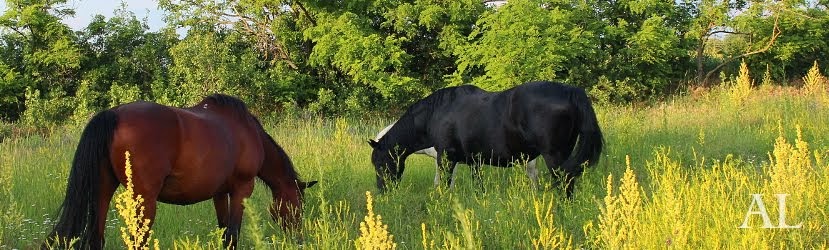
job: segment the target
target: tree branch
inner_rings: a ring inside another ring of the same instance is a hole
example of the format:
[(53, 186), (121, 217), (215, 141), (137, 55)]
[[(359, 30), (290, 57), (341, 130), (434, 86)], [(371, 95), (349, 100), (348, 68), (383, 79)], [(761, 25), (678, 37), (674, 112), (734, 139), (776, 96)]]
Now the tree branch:
[(712, 31), (707, 34), (707, 36), (711, 36), (717, 34), (728, 34), (745, 35), (749, 35), (752, 33), (739, 32), (733, 31), (720, 30), (716, 31)]
[(231, 8), (234, 13), (223, 12), (218, 14), (225, 17), (238, 18), (238, 21), (219, 21), (228, 24), (237, 24), (236, 27), (238, 27), (245, 33), (255, 39), (255, 45), (260, 52), (263, 53), (263, 57), (267, 60), (274, 59), (284, 61), (293, 69), (298, 69), (295, 63), (291, 60), (290, 56), (286, 51), (281, 43), (276, 40), (269, 28), (271, 23), (275, 19), (274, 14), (267, 9), (263, 9), (265, 20), (257, 20), (253, 17), (243, 14), (241, 10), (236, 7)]
[(298, 6), (301, 11), (310, 21), (313, 26), (317, 26), (317, 24), (316, 20), (312, 17), (308, 11), (300, 1), (294, 1), (294, 3)]
[(769, 40), (765, 47), (760, 49), (742, 54), (728, 59), (723, 62), (707, 73), (703, 79), (702, 83), (704, 83), (716, 72), (726, 65), (738, 59), (744, 58), (748, 56), (768, 51), (774, 44), (776, 40), (780, 35), (782, 33), (779, 28), (779, 15), (775, 15), (775, 21), (773, 26), (772, 35)]
[(28, 39), (27, 35), (18, 29), (17, 28), (17, 27), (8, 26), (7, 28), (8, 28), (22, 36), (24, 39)]

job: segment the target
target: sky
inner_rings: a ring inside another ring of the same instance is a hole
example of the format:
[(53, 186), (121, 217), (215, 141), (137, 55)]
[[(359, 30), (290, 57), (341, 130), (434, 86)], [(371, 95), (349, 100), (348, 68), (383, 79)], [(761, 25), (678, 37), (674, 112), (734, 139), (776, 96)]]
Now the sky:
[[(116, 0), (68, 0), (65, 6), (75, 10), (76, 13), (74, 17), (66, 17), (62, 21), (75, 31), (85, 28), (96, 14), (100, 14), (108, 17), (112, 17), (115, 9), (117, 9), (122, 1)], [(135, 14), (136, 17), (140, 19), (147, 17), (150, 31), (157, 31), (165, 25), (163, 18), (163, 12), (157, 8), (157, 0), (123, 0), (127, 5), (127, 9)], [(0, 0), (0, 13), (5, 12), (6, 8), (6, 0)]]

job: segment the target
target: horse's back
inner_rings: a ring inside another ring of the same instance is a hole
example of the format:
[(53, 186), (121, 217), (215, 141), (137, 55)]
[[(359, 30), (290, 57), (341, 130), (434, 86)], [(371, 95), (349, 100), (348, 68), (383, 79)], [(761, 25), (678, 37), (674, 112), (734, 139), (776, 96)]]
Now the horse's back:
[[(196, 108), (183, 109), (146, 102), (136, 102), (114, 108), (119, 117), (118, 126), (114, 134), (111, 156), (117, 171), (123, 168), (124, 157), (123, 152), (129, 150), (132, 155), (131, 159), (135, 180), (149, 187), (159, 187), (156, 191), (159, 200), (169, 203), (180, 204), (190, 204), (211, 198), (216, 192), (226, 189), (232, 178), (237, 176), (252, 181), (261, 166), (263, 155), (258, 133), (246, 120), (235, 117), (230, 119), (209, 110)], [(116, 175), (123, 184), (125, 176), (122, 171)]]
[(577, 110), (570, 101), (570, 96), (576, 88), (556, 83), (539, 81), (526, 83), (501, 92), (465, 91), (436, 110), (431, 124), (433, 140), (442, 148), (450, 148), (465, 156), (482, 154), (485, 161), (488, 153), (496, 161), (508, 161), (516, 156), (523, 154), (536, 155), (541, 151), (560, 146), (552, 144), (571, 144), (574, 133)]
[(178, 153), (178, 140), (181, 136), (179, 127), (178, 116), (173, 110), (168, 107), (154, 103), (140, 101), (119, 106), (113, 109), (118, 116), (118, 124), (113, 138), (112, 147), (114, 157), (119, 154), (123, 155), (124, 151), (130, 150), (132, 155), (145, 154), (160, 158), (167, 158)]
[[(467, 162), (475, 160), (506, 159), (510, 153), (506, 141), (513, 135), (513, 131), (505, 130), (504, 108), (507, 100), (502, 97), (500, 92), (488, 92), (473, 86), (468, 86), (455, 90), (451, 98), (446, 98), (434, 111), (429, 124), (429, 134), (437, 149), (448, 151), (448, 157), (452, 160)], [(483, 159), (473, 159), (469, 156), (479, 156)]]
[(515, 88), (510, 107), (509, 120), (521, 128), (521, 136), (528, 144), (533, 145), (539, 151), (557, 151), (566, 150), (573, 147), (576, 139), (579, 116), (579, 109), (572, 101), (572, 95), (577, 94), (584, 94), (582, 89), (562, 84), (542, 81), (538, 82), (530, 82)]
[(518, 86), (505, 92), (505, 93), (509, 91), (512, 96), (512, 107), (517, 108), (527, 108), (521, 105), (528, 105), (540, 103), (559, 105), (569, 104), (570, 96), (574, 93), (582, 89), (554, 82), (538, 81), (536, 82), (529, 82)]

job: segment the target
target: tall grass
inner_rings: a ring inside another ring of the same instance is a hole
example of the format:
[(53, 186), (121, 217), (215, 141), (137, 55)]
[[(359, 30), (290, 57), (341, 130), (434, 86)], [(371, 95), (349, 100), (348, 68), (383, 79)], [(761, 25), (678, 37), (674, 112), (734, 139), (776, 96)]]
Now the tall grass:
[[(370, 206), (366, 201), (366, 191), (375, 192), (374, 169), (369, 162), (370, 148), (364, 141), (392, 121), (383, 119), (263, 118), (267, 131), (287, 150), (304, 180), (320, 180), (319, 185), (306, 190), (302, 232), (298, 235), (285, 233), (265, 215), (271, 198), (264, 186), (258, 184), (252, 197), (247, 200), (240, 247), (259, 249), (354, 249), (363, 233), (360, 229), (368, 211), (382, 216), (382, 223), (398, 249), (438, 249), (483, 248), (489, 249), (624, 248), (642, 249), (675, 248), (711, 249), (737, 247), (762, 248), (825, 248), (829, 239), (829, 174), (826, 159), (829, 148), (828, 104), (800, 89), (749, 85), (750, 93), (744, 96), (726, 86), (650, 105), (600, 106), (595, 108), (608, 146), (597, 166), (588, 168), (576, 183), (574, 198), (566, 199), (560, 187), (553, 186), (553, 178), (542, 168), (539, 187), (534, 189), (523, 168), (483, 168), (484, 191), (479, 190), (468, 167), (459, 166), (455, 188), (433, 188), (434, 160), (423, 156), (410, 156), (399, 189), (373, 196)], [(79, 128), (48, 136), (9, 137), (0, 146), (0, 246), (20, 248), (36, 247), (51, 227), (64, 190), (71, 156), (79, 136)], [(153, 230), (161, 249), (209, 249), (222, 246), (211, 201), (188, 206), (159, 205)], [(779, 211), (775, 194), (786, 194), (786, 218), (788, 225), (803, 223), (800, 229), (763, 229), (760, 216), (751, 216), (748, 229), (739, 228), (750, 208), (753, 193), (761, 196), (775, 226)], [(112, 211), (107, 222), (107, 248), (126, 248), (117, 233), (124, 224)]]

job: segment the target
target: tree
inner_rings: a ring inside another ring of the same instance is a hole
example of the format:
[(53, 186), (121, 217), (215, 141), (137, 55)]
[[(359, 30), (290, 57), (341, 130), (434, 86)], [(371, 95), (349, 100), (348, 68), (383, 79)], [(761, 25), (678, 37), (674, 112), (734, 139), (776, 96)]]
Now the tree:
[[(78, 32), (82, 52), (85, 56), (81, 64), (82, 82), (88, 90), (84, 102), (91, 104), (89, 111), (107, 108), (125, 101), (131, 101), (142, 96), (148, 98), (156, 99), (152, 92), (153, 84), (165, 84), (171, 62), (169, 51), (170, 47), (176, 44), (178, 39), (176, 34), (170, 29), (163, 29), (158, 32), (148, 32), (146, 21), (140, 20), (133, 13), (126, 10), (126, 6), (122, 5), (119, 9), (115, 10), (114, 16), (108, 19), (100, 15), (95, 16), (83, 31)], [(127, 92), (131, 90), (137, 93), (128, 97), (121, 98), (116, 95), (122, 91), (110, 91), (113, 87)], [(103, 93), (112, 93), (116, 96), (108, 95)]]
[(17, 120), (24, 107), (23, 106), (24, 98), (23, 93), (26, 87), (25, 83), (21, 78), (19, 71), (15, 68), (20, 66), (22, 52), (22, 42), (17, 36), (10, 34), (0, 34), (2, 37), (2, 44), (0, 44), (0, 74), (0, 120)]
[(673, 1), (597, 1), (597, 16), (592, 17), (604, 24), (599, 34), (601, 51), (605, 53), (599, 70), (606, 79), (601, 78), (594, 89), (594, 93), (603, 92), (615, 101), (625, 101), (644, 98), (664, 93), (686, 73), (689, 60), (688, 53), (688, 43), (682, 38), (688, 31), (689, 18), (687, 5), (683, 5)]
[(466, 78), (471, 78), (472, 82), (490, 90), (502, 90), (532, 80), (548, 80), (564, 78), (560, 75), (567, 70), (569, 62), (596, 44), (593, 31), (585, 29), (573, 21), (574, 10), (571, 6), (555, 1), (515, 0), (509, 2), (496, 10), (491, 10), (484, 14), (468, 37), (470, 41), (467, 45), (456, 48), (454, 52), (458, 58), (458, 69), (454, 76), (454, 84), (461, 84)]
[[(11, 80), (5, 80), (2, 88), (6, 90), (1, 98), (6, 106), (15, 106), (7, 103), (12, 100), (27, 100), (21, 88), (33, 90), (38, 95), (29, 95), (30, 98), (40, 98), (40, 93), (55, 98), (63, 98), (68, 93), (74, 91), (72, 83), (77, 79), (81, 56), (74, 35), (68, 27), (59, 21), (62, 17), (74, 14), (74, 10), (62, 7), (65, 1), (23, 0), (11, 0), (6, 2), (7, 10), (0, 18), (0, 27), (7, 32), (3, 36), (6, 41), (3, 53), (10, 57), (5, 57), (4, 66), (0, 67), (0, 74)], [(59, 113), (68, 113), (65, 107), (56, 107), (50, 111), (57, 114), (49, 114), (56, 117), (68, 115)], [(4, 114), (5, 118), (16, 119), (20, 113), (20, 104), (8, 114)]]
[[(709, 78), (723, 67), (734, 61), (771, 50), (781, 33), (779, 26), (780, 13), (782, 4), (779, 5), (772, 2), (757, 1), (751, 4), (749, 8), (743, 11), (739, 16), (735, 17), (735, 29), (742, 32), (733, 32), (732, 35), (748, 35), (748, 42), (739, 47), (745, 49), (741, 52), (733, 53), (726, 58), (718, 65), (706, 73), (701, 82), (707, 82)], [(757, 23), (761, 26), (768, 23), (763, 20), (773, 20), (772, 26), (759, 29)], [(747, 19), (751, 21), (746, 23)]]
[(756, 71), (765, 70), (767, 65), (773, 65), (771, 74), (785, 82), (804, 76), (815, 60), (821, 60), (829, 56), (829, 34), (824, 27), (829, 24), (829, 17), (825, 8), (818, 5), (814, 5), (808, 1), (787, 1), (778, 3), (773, 2), (765, 3), (739, 17), (736, 26), (754, 35), (753, 39), (747, 41), (747, 46), (755, 50), (771, 43), (765, 38), (775, 34), (771, 32), (777, 27), (778, 35), (769, 49), (746, 58), (748, 64), (755, 67)]
[(281, 80), (280, 85), (293, 87), (292, 91), (276, 91), (290, 96), (276, 96), (280, 100), (292, 100), (303, 106), (319, 100), (328, 100), (329, 105), (345, 103), (339, 110), (360, 110), (368, 106), (388, 106), (394, 104), (409, 103), (436, 89), (444, 86), (443, 77), (454, 71), (455, 58), (450, 49), (459, 36), (466, 36), (484, 8), (482, 2), (473, 0), (455, 1), (346, 1), (234, 1), (224, 2), (196, 0), (182, 2), (162, 1), (161, 6), (171, 12), (176, 24), (191, 27), (207, 26), (225, 28), (239, 34), (252, 45), (258, 59), (265, 62), (270, 76)]
[(705, 61), (706, 57), (705, 52), (710, 40), (714, 36), (719, 36), (725, 34), (742, 34), (733, 29), (733, 13), (741, 11), (747, 6), (747, 2), (740, 0), (735, 1), (723, 0), (701, 0), (697, 1), (686, 1), (686, 4), (692, 6), (689, 10), (692, 10), (693, 20), (689, 31), (687, 35), (689, 40), (696, 40), (695, 56), (696, 68), (696, 81), (701, 84), (705, 84), (708, 76), (706, 76)]

